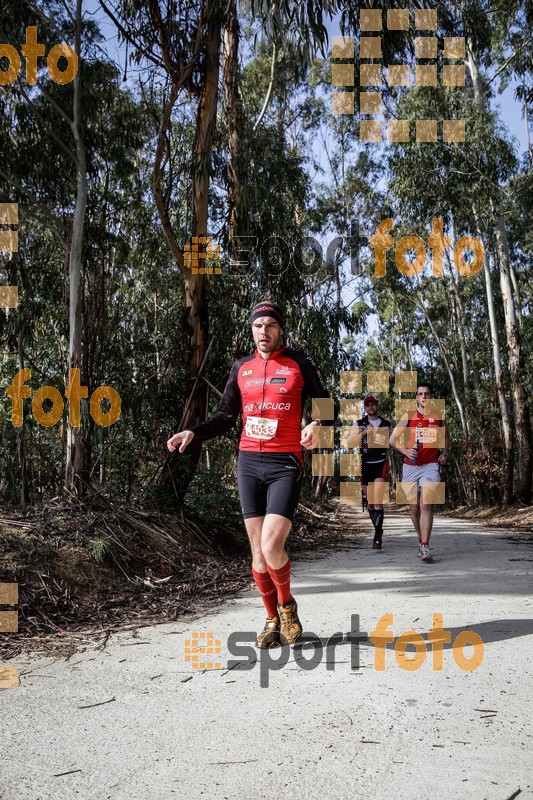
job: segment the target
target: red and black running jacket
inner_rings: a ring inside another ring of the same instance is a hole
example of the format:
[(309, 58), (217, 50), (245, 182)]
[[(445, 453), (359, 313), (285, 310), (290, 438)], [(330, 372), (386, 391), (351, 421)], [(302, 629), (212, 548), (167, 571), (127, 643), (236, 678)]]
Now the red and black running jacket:
[[(257, 351), (236, 361), (231, 370), (218, 411), (206, 421), (191, 429), (200, 439), (209, 439), (227, 432), (234, 426), (241, 411), (243, 416), (243, 427), (239, 448), (243, 451), (267, 453), (272, 452), (288, 452), (301, 454), (301, 421), (306, 398), (328, 398), (329, 394), (324, 387), (315, 362), (310, 356), (283, 346), (266, 360)], [(275, 434), (270, 438), (264, 438), (256, 433), (264, 429), (255, 424), (258, 417), (262, 420), (269, 437), (275, 425)]]

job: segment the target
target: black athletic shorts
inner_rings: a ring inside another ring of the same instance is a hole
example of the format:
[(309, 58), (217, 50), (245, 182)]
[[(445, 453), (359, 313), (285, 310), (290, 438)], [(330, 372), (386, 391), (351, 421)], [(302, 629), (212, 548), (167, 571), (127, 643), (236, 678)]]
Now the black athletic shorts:
[(388, 475), (388, 465), (386, 460), (375, 463), (366, 463), (363, 459), (362, 468), (362, 475), (361, 482), (363, 486), (368, 486), (368, 482), (373, 482), (379, 478), (386, 480)]
[(244, 518), (261, 517), (271, 513), (281, 515), (291, 521), (298, 503), (304, 471), (299, 458), (293, 453), (260, 453), (239, 451), (237, 467), (237, 474), (240, 502)]

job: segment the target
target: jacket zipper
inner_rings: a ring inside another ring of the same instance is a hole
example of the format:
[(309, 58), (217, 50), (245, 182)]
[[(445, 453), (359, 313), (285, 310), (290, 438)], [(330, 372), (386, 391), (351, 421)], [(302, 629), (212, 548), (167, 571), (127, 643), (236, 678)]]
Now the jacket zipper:
[[(262, 416), (263, 408), (265, 400), (265, 390), (267, 374), (267, 370), (268, 362), (270, 359), (265, 360), (264, 378), (262, 394), (262, 407), (260, 412), (260, 416)], [(260, 439), (260, 453), (262, 456), (262, 439)]]

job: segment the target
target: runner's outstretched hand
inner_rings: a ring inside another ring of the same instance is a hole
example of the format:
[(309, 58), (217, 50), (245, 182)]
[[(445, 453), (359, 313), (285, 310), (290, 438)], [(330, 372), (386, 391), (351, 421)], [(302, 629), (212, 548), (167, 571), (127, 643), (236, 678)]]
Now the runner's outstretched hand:
[(176, 448), (179, 444), (179, 452), (183, 453), (186, 448), (190, 443), (194, 437), (194, 432), (189, 430), (185, 430), (177, 433), (172, 436), (167, 442), (167, 447), (170, 452), (174, 452)]
[(315, 427), (317, 423), (313, 422), (308, 425), (302, 430), (301, 440), (300, 443), (307, 449), (312, 449), (312, 432)]

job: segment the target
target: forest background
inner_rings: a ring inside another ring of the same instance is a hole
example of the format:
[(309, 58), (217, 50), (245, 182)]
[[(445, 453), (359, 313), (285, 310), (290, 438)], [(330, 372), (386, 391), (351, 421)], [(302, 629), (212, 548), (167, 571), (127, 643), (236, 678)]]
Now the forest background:
[[(437, 397), (444, 398), (453, 445), (446, 475), (448, 504), (531, 502), (532, 470), (530, 410), (532, 342), (531, 231), (527, 221), (533, 190), (529, 125), (533, 104), (531, 32), (533, 5), (516, 1), (431, 3), (438, 11), (438, 36), (465, 37), (466, 87), (382, 87), (387, 119), (465, 119), (466, 141), (457, 143), (360, 143), (358, 103), (354, 115), (332, 115), (331, 36), (341, 33), (359, 38), (359, 9), (398, 7), (385, 3), (289, 2), (83, 0), (4, 1), (0, 19), (0, 40), (20, 48), (28, 25), (36, 25), (46, 51), (63, 40), (76, 48), (80, 60), (76, 79), (63, 87), (51, 81), (41, 58), (36, 86), (28, 86), (23, 76), (0, 88), (0, 201), (19, 204), (19, 252), (1, 257), (3, 283), (19, 286), (19, 307), (0, 312), (1, 386), (8, 387), (18, 369), (30, 368), (32, 391), (45, 384), (63, 390), (71, 368), (79, 368), (90, 395), (100, 385), (112, 385), (122, 397), (122, 418), (110, 427), (97, 426), (84, 400), (80, 427), (69, 426), (67, 403), (63, 420), (48, 428), (37, 423), (26, 400), (23, 427), (12, 427), (10, 400), (1, 401), (1, 497), (10, 507), (36, 507), (64, 494), (83, 496), (90, 488), (127, 502), (181, 503), (188, 487), (187, 508), (209, 522), (237, 509), (235, 475), (237, 431), (185, 457), (166, 457), (165, 442), (173, 432), (196, 424), (215, 408), (234, 359), (252, 348), (247, 312), (256, 301), (269, 296), (284, 307), (289, 345), (312, 353), (333, 396), (339, 396), (339, 374), (344, 370), (368, 371), (390, 372), (390, 391), (379, 395), (381, 414), (394, 420), (394, 373), (411, 369), (435, 385)], [(452, 242), (467, 234), (483, 240), (484, 266), (474, 277), (462, 277), (445, 257), (443, 277), (433, 277), (429, 262), (418, 276), (407, 276), (397, 270), (390, 249), (386, 276), (374, 277), (372, 251), (362, 246), (359, 275), (352, 274), (349, 236), (356, 219), (367, 237), (387, 218), (395, 220), (394, 239), (415, 234), (427, 242), (433, 218), (441, 218)], [(184, 254), (193, 237), (208, 235), (220, 246), (220, 275), (193, 274)], [(414, 62), (414, 31), (383, 31), (383, 65)], [(240, 237), (257, 237), (256, 256), (237, 272), (228, 262), (248, 241)], [(498, 103), (503, 92), (514, 129), (522, 124), (528, 146), (520, 148)], [(322, 255), (306, 238), (312, 236), (323, 245)]]

